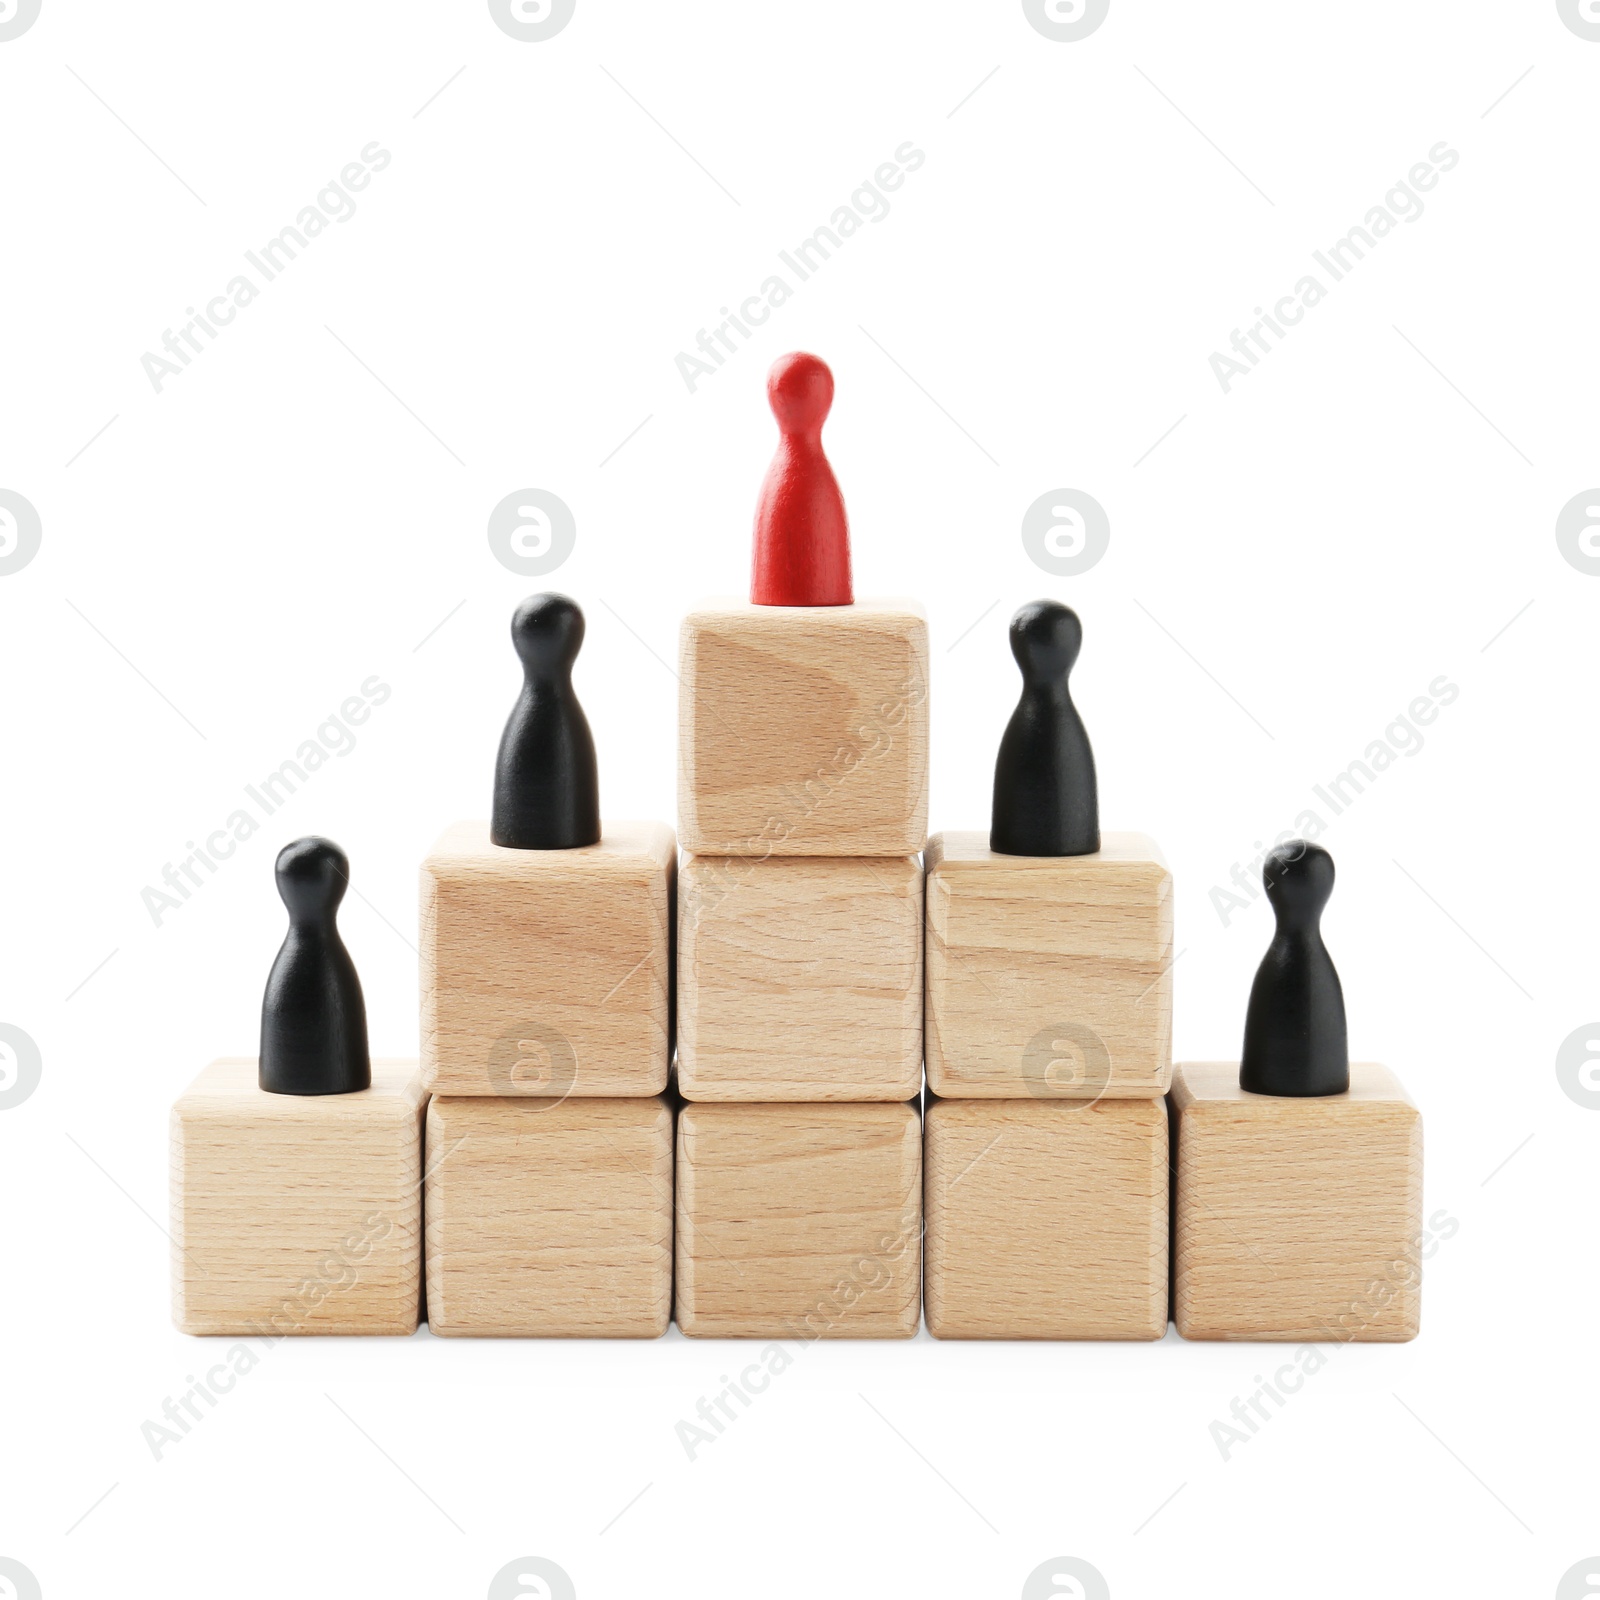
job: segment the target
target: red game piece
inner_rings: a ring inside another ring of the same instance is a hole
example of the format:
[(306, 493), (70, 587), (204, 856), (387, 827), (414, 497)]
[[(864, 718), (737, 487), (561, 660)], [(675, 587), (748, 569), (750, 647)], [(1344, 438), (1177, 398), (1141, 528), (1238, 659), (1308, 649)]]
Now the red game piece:
[(779, 357), (768, 373), (768, 399), (780, 429), (779, 444), (762, 486), (755, 519), (751, 591), (752, 604), (816, 607), (853, 603), (847, 516), (840, 491), (821, 442), (821, 430), (832, 404), (834, 388), (831, 370), (815, 355), (798, 352)]

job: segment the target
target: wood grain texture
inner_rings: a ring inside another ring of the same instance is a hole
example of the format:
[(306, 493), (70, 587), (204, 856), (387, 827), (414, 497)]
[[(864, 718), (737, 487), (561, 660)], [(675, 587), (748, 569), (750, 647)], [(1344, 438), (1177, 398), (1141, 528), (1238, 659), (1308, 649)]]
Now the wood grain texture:
[(921, 1126), (914, 1104), (786, 1105), (685, 1105), (679, 1116), (678, 1182), (677, 1321), (686, 1336), (768, 1338), (910, 1338), (916, 1333), (920, 1312)]
[(486, 822), (464, 822), (447, 828), (421, 868), (421, 1042), (424, 1079), (430, 1092), (498, 1096), (649, 1096), (666, 1088), (669, 1061), (672, 908), (676, 870), (676, 843), (671, 829), (654, 822), (607, 823), (598, 846), (535, 852), (491, 845)]
[(926, 617), (915, 601), (866, 601), (834, 607), (759, 607), (732, 600), (709, 602), (686, 615), (680, 633), (679, 826), (685, 851), (719, 855), (901, 856), (921, 851), (926, 835), (928, 768), (928, 645)]
[(678, 1084), (687, 1099), (707, 1101), (904, 1101), (921, 1092), (923, 870), (919, 858), (690, 857), (682, 865), (679, 895), (678, 976)]
[(926, 1050), (929, 1087), (941, 1097), (1071, 1099), (1159, 1096), (1170, 1083), (1173, 919), (1171, 876), (1155, 842), (1140, 834), (1104, 834), (1098, 854), (1053, 858), (996, 855), (982, 833), (952, 832), (933, 836), (926, 851)]
[(428, 1319), (435, 1335), (654, 1338), (666, 1332), (671, 1310), (673, 1227), (673, 1111), (663, 1098), (548, 1101), (524, 1098), (438, 1097), (431, 1102), (427, 1120), (426, 1240)]
[(170, 1192), (173, 1321), (188, 1334), (410, 1334), (417, 1328), (422, 1265), (421, 1190), (422, 1115), (426, 1100), (416, 1062), (374, 1059), (370, 1089), (322, 1097), (263, 1093), (257, 1086), (258, 1061), (239, 1058), (214, 1061), (175, 1102), (170, 1115)]
[(1185, 1339), (1406, 1341), (1419, 1330), (1423, 1155), (1421, 1115), (1389, 1069), (1372, 1063), (1350, 1063), (1350, 1091), (1333, 1097), (1279, 1098), (1248, 1094), (1238, 1088), (1238, 1063), (1181, 1063), (1175, 1070), (1170, 1101), (1175, 1122), (1177, 1178), (1174, 1209), (1174, 1320)]
[(1166, 1333), (1168, 1297), (1168, 1131), (1165, 1107), (1160, 1100), (1104, 1099), (1093, 1104), (1067, 1101), (931, 1101), (926, 1114), (926, 1217), (925, 1315), (931, 1335), (948, 1339), (1156, 1340)]

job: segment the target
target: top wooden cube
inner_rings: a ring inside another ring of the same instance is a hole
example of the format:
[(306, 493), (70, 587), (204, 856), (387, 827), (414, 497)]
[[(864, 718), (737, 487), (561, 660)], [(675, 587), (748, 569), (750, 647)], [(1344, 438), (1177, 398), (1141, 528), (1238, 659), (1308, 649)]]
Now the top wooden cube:
[(921, 851), (926, 841), (928, 768), (928, 648), (926, 615), (914, 601), (881, 600), (834, 607), (756, 606), (732, 600), (709, 602), (685, 616), (680, 637), (679, 831), (684, 850), (707, 855), (903, 856)]
[(655, 822), (606, 822), (597, 845), (570, 849), (513, 849), (494, 845), (485, 822), (463, 822), (446, 829), (422, 865), (420, 914), (422, 1073), (428, 1092), (467, 1096), (638, 1097), (656, 1094), (666, 1087), (670, 1054), (671, 931), (676, 874), (675, 835)]

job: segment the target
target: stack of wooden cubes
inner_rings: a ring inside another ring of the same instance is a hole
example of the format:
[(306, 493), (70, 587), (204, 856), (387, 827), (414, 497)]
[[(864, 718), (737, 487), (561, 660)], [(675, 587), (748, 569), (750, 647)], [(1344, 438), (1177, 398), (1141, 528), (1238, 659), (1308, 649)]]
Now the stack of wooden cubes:
[(928, 771), (928, 652), (925, 614), (913, 601), (798, 607), (715, 601), (693, 610), (681, 625), (679, 823), (683, 849), (678, 912), (678, 1086), (685, 1100), (678, 1126), (677, 1319), (686, 1336), (909, 1338), (918, 1330), (921, 1265), (922, 932)]
[(677, 843), (670, 827), (654, 822), (605, 822), (599, 843), (574, 849), (514, 850), (490, 842), (487, 822), (448, 827), (423, 864), (421, 890), (422, 1077), (431, 1098), (425, 1122), (426, 1316), (435, 1335), (658, 1337), (672, 1314), (673, 1112), (666, 1095), (671, 1051), (671, 940)]
[(1160, 1339), (1168, 1323), (1169, 1140), (1164, 1096), (1171, 1081), (1173, 882), (1156, 844), (1144, 835), (1106, 833), (1094, 854), (1055, 857), (998, 855), (984, 832), (936, 834), (927, 849), (926, 1317), (930, 1333), (945, 1338)]

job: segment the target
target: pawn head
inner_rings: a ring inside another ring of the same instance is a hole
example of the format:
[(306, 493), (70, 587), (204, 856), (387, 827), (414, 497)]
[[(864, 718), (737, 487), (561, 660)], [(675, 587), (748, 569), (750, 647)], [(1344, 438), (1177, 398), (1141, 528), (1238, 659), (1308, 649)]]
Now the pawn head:
[(1278, 918), (1292, 924), (1308, 924), (1317, 921), (1334, 888), (1335, 873), (1333, 858), (1324, 848), (1303, 840), (1295, 840), (1277, 847), (1267, 855), (1263, 864), (1263, 886)]
[(277, 887), (293, 921), (302, 922), (332, 914), (342, 899), (348, 882), (349, 864), (345, 851), (328, 839), (309, 835), (285, 846), (276, 858), (275, 869)]
[(767, 385), (769, 404), (782, 431), (787, 433), (816, 431), (820, 429), (830, 410), (834, 395), (834, 381), (830, 368), (819, 358), (806, 352), (795, 352), (779, 357), (769, 370)]
[(1039, 600), (1025, 605), (1016, 612), (1010, 624), (1011, 649), (1026, 682), (1032, 684), (1065, 678), (1077, 660), (1082, 642), (1082, 627), (1078, 616), (1064, 604), (1049, 600)]
[(577, 603), (560, 593), (541, 593), (529, 597), (518, 605), (511, 619), (511, 636), (518, 656), (529, 674), (554, 675), (569, 672), (581, 648), (585, 631), (585, 619)]

